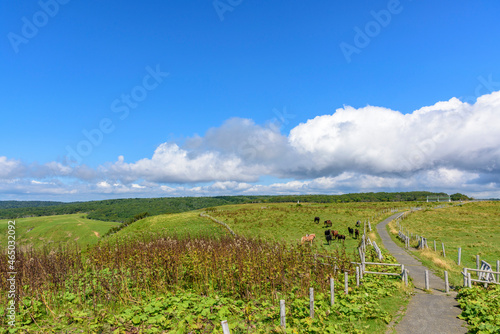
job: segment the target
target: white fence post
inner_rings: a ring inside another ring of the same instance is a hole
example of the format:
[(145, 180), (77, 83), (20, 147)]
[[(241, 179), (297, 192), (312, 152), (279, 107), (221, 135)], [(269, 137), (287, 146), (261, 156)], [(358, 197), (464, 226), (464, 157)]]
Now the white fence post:
[(448, 272), (446, 271), (444, 271), (445, 285), (445, 292), (448, 293), (449, 293), (449, 289), (448, 276)]
[(446, 257), (445, 248), (444, 243), (442, 243), (442, 247), (443, 257)]
[(230, 334), (229, 328), (227, 320), (225, 320), (221, 321), (221, 322), (223, 333), (224, 334)]
[(310, 291), (310, 317), (313, 318), (314, 318), (314, 290), (311, 286)]
[(348, 292), (348, 275), (347, 271), (345, 272), (344, 273), (344, 277), (345, 293), (347, 296)]
[(330, 286), (331, 302), (331, 306), (333, 306), (335, 302), (334, 287), (334, 281), (333, 277), (330, 277)]
[(458, 251), (458, 257), (457, 264), (460, 265), (461, 261), (461, 249), (459, 246)]
[[(480, 256), (478, 255), (476, 255), (476, 269), (479, 270), (480, 268)], [(478, 272), (476, 272), (476, 273), (479, 278), (480, 273)]]
[(285, 330), (286, 328), (286, 319), (285, 304), (285, 300), (280, 300), (280, 324)]
[(360, 270), (359, 266), (356, 266), (356, 285), (359, 286), (359, 274)]
[(429, 275), (428, 270), (425, 270), (425, 289), (428, 290), (429, 290)]
[[(500, 272), (500, 260), (497, 260), (496, 263), (496, 271), (499, 272)], [(496, 278), (497, 282), (500, 282), (500, 274), (496, 274)]]

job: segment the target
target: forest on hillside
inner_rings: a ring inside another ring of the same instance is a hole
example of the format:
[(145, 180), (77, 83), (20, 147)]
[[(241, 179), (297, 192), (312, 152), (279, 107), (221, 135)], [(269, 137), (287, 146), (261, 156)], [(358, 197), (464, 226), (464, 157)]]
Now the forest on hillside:
[[(116, 199), (96, 201), (64, 203), (56, 202), (32, 202), (0, 201), (0, 219), (12, 219), (26, 217), (55, 215), (79, 213), (86, 213), (89, 219), (93, 219), (107, 221), (124, 222), (138, 215), (155, 215), (182, 212), (204, 208), (230, 204), (299, 202), (304, 203), (310, 202), (319, 203), (373, 202), (416, 201), (425, 201), (428, 196), (449, 196), (445, 193), (437, 193), (422, 191), (398, 192), (359, 193), (336, 195), (295, 195), (273, 196), (236, 196), (152, 198)], [(462, 194), (451, 194), (452, 200), (466, 200), (470, 198)]]

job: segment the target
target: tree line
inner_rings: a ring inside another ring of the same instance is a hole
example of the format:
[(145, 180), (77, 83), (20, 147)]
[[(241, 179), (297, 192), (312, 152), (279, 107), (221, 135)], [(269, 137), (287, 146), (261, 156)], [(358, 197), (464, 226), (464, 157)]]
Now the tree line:
[[(136, 216), (146, 212), (150, 215), (155, 215), (171, 213), (176, 213), (230, 204), (296, 202), (305, 203), (309, 202), (316, 203), (376, 202), (415, 201), (425, 201), (427, 196), (448, 196), (448, 194), (422, 191), (412, 192), (381, 192), (357, 193), (337, 195), (294, 195), (272, 196), (231, 196), (197, 197), (140, 198), (126, 199), (116, 199), (96, 201), (63, 203), (59, 202), (27, 201), (0, 201), (0, 219), (12, 219), (26, 217), (57, 215), (79, 213), (86, 213), (89, 219), (120, 222), (128, 222)], [(469, 200), (470, 198), (465, 195), (457, 193), (450, 196), (452, 200)]]

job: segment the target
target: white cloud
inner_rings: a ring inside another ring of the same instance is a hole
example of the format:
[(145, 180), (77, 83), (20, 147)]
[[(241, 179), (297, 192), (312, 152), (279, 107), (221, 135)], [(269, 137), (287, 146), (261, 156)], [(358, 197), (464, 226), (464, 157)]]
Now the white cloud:
[[(76, 192), (82, 194), (165, 196), (239, 194), (330, 193), (344, 192), (431, 189), (439, 191), (499, 194), (500, 174), (500, 91), (479, 97), (472, 105), (454, 98), (421, 108), (408, 114), (381, 107), (366, 106), (358, 109), (347, 106), (336, 110), (333, 114), (316, 117), (298, 125), (287, 135), (281, 133), (278, 127), (271, 124), (259, 125), (248, 119), (231, 118), (219, 127), (208, 129), (205, 135), (189, 138), (183, 146), (170, 141), (159, 145), (151, 157), (127, 163), (122, 155), (117, 161), (104, 164), (95, 169), (84, 166), (69, 166), (56, 162), (39, 165), (35, 163), (28, 165), (17, 160), (0, 157), (0, 179), (6, 180), (0, 192), (5, 193), (29, 192), (70, 194)], [(259, 178), (264, 176), (273, 179), (292, 179), (267, 185), (259, 184)]]

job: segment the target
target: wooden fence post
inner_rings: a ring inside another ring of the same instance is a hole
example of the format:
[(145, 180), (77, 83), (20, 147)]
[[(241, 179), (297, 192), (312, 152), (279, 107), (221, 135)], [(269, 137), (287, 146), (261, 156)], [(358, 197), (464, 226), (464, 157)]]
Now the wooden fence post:
[(359, 276), (360, 270), (359, 266), (356, 266), (356, 286), (359, 286)]
[(223, 333), (224, 334), (230, 334), (229, 328), (227, 320), (225, 320), (221, 321), (221, 322)]
[(445, 248), (444, 243), (442, 243), (442, 247), (443, 257), (446, 257)]
[(460, 265), (461, 263), (461, 249), (459, 246), (458, 251), (458, 257), (457, 264)]
[(403, 282), (404, 282), (404, 278), (405, 270), (404, 264), (401, 264), (401, 274), (402, 272), (401, 276), (402, 275), (401, 277)]
[(437, 251), (436, 244), (436, 240), (434, 240), (434, 251), (436, 252)]
[(464, 274), (463, 272), (464, 278), (464, 282), (463, 286), (465, 287), (468, 287), (468, 281), (467, 283), (468, 278), (467, 273), (467, 268), (464, 268)]
[(408, 286), (408, 273), (409, 273), (408, 269), (405, 269), (404, 276), (405, 286)]
[(285, 304), (285, 300), (280, 300), (280, 324), (285, 330), (286, 328), (286, 321)]
[(335, 302), (334, 287), (334, 281), (333, 277), (330, 277), (330, 286), (331, 302), (331, 306), (333, 306)]
[[(476, 255), (476, 269), (479, 270), (480, 268), (480, 256), (478, 255)], [(478, 272), (476, 272), (476, 273), (479, 278), (480, 273)]]
[(449, 289), (448, 276), (448, 272), (446, 271), (444, 271), (445, 285), (445, 292), (448, 293), (449, 293)]
[(314, 290), (311, 286), (310, 291), (310, 317), (313, 318), (314, 318)]
[(429, 290), (429, 275), (428, 270), (425, 270), (425, 289), (428, 290)]
[(348, 292), (348, 275), (347, 271), (345, 272), (344, 273), (344, 277), (345, 293), (347, 296)]
[[(497, 260), (496, 263), (496, 271), (499, 272), (500, 272), (500, 260)], [(496, 278), (497, 282), (500, 282), (500, 274), (496, 274)]]
[(470, 271), (468, 274), (467, 272), (468, 287), (471, 288), (472, 286), (471, 276)]

